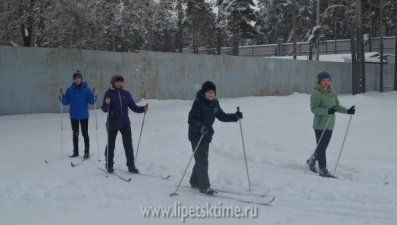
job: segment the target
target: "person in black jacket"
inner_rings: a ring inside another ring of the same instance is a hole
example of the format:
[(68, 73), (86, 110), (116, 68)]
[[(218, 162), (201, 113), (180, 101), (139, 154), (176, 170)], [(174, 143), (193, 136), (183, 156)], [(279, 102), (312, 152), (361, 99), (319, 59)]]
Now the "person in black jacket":
[[(208, 174), (208, 159), (209, 145), (214, 134), (214, 131), (212, 126), (216, 118), (223, 122), (236, 122), (243, 117), (241, 112), (231, 113), (226, 114), (221, 108), (218, 99), (215, 98), (216, 94), (216, 87), (214, 83), (210, 81), (206, 81), (202, 86), (202, 89), (197, 92), (195, 101), (193, 103), (192, 108), (189, 113), (188, 121), (189, 127), (188, 136), (192, 146), (193, 152), (197, 148), (194, 158), (195, 158), (195, 163), (190, 180), (191, 187), (199, 189), (201, 193), (212, 195), (215, 192), (210, 188), (210, 184)], [(204, 135), (200, 144), (199, 141), (202, 135)]]

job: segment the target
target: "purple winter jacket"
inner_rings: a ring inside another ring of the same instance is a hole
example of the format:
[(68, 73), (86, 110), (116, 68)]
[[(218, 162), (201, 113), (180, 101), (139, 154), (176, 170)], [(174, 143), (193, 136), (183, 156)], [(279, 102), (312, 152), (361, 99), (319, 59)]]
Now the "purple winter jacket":
[(129, 92), (123, 89), (119, 90), (113, 88), (109, 88), (108, 91), (105, 92), (103, 100), (102, 108), (103, 112), (108, 112), (108, 107), (105, 101), (106, 98), (110, 98), (111, 102), (109, 106), (110, 113), (109, 115), (110, 119), (113, 117), (121, 116), (122, 120), (119, 129), (120, 129), (131, 124), (130, 121), (128, 114), (128, 108), (129, 108), (136, 113), (144, 113), (144, 111), (143, 107), (141, 107), (137, 106)]

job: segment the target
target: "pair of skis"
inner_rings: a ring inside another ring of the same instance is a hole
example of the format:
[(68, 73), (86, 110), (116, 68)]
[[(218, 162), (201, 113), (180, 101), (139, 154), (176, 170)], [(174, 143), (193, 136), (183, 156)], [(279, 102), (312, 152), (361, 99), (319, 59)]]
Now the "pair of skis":
[[(106, 177), (108, 177), (110, 174), (115, 176), (123, 181), (128, 182), (132, 181), (131, 180), (131, 178), (127, 178), (119, 174), (115, 171), (112, 173), (110, 173), (106, 170), (102, 168), (99, 167), (97, 168), (106, 173)], [(162, 177), (154, 175), (141, 173), (134, 173), (134, 175), (147, 176), (145, 177), (160, 178), (166, 180), (168, 180), (171, 176), (172, 175), (165, 176), (167, 177)], [(71, 166), (74, 167), (76, 167), (80, 165), (86, 161), (90, 159), (91, 158), (82, 158), (81, 160), (76, 163), (71, 162)], [(115, 169), (118, 171), (129, 173), (130, 172), (122, 170), (118, 169)], [(95, 154), (91, 155), (92, 156)]]
[(90, 157), (86, 158), (84, 157), (77, 162), (75, 163), (71, 162), (71, 166), (74, 167), (76, 167), (80, 165), (84, 162), (88, 160), (93, 156), (96, 154), (92, 154)]
[(268, 194), (269, 190), (264, 191), (264, 192), (259, 194), (257, 193), (245, 192), (247, 193), (232, 191), (226, 190), (222, 190), (214, 189), (214, 194), (212, 195), (205, 194), (203, 193), (199, 193), (197, 188), (193, 188), (185, 186), (180, 190), (185, 191), (187, 191), (206, 196), (207, 197), (213, 198), (217, 198), (231, 200), (249, 204), (261, 205), (264, 206), (271, 204), (275, 199), (275, 196), (269, 195)]
[(113, 172), (111, 173), (107, 171), (108, 170), (98, 167), (96, 167), (100, 170), (106, 173), (106, 177), (110, 176), (108, 175), (113, 175), (125, 182), (130, 182), (132, 178), (128, 178), (123, 176), (117, 173), (119, 172), (119, 171), (127, 173), (134, 175), (138, 175), (143, 176), (154, 178), (159, 178), (165, 180), (170, 180), (168, 179), (172, 176), (170, 175), (163, 177), (158, 176), (149, 174), (137, 173), (131, 173), (123, 170), (117, 169)]

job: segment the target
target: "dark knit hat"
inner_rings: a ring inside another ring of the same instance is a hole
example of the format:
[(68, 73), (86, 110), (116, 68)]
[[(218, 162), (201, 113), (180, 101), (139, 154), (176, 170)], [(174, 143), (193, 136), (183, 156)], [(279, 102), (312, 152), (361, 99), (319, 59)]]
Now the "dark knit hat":
[(210, 81), (207, 81), (203, 83), (202, 88), (202, 92), (204, 95), (207, 91), (212, 90), (215, 92), (216, 95), (216, 87), (214, 83)]
[(112, 77), (110, 82), (113, 88), (115, 85), (114, 85), (116, 81), (120, 81), (124, 82), (124, 79), (122, 75), (116, 75), (112, 76)]
[(82, 74), (78, 69), (73, 75), (73, 81), (76, 77), (80, 77), (82, 80)]
[(326, 78), (331, 79), (331, 77), (329, 73), (325, 71), (320, 72), (317, 76), (318, 82), (319, 83), (324, 79)]

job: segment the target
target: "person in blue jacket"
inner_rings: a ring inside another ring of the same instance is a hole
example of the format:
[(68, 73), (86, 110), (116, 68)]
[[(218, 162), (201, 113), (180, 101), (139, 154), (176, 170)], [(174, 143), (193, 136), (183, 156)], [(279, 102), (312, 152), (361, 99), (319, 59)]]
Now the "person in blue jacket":
[(91, 91), (86, 82), (82, 82), (82, 74), (78, 69), (73, 75), (73, 82), (69, 88), (68, 87), (65, 94), (60, 91), (59, 98), (62, 104), (66, 106), (70, 104), (70, 108), (69, 110), (73, 135), (73, 153), (71, 157), (79, 157), (79, 124), (80, 124), (82, 132), (84, 139), (85, 148), (84, 153), (84, 158), (90, 158), (90, 144), (88, 132), (88, 118), (89, 120), (88, 104), (92, 105), (96, 103), (97, 98), (97, 94)]
[[(189, 128), (188, 133), (188, 137), (192, 147), (193, 151), (198, 147), (194, 156), (195, 160), (195, 164), (190, 179), (190, 184), (192, 188), (199, 188), (200, 192), (211, 195), (215, 193), (210, 187), (210, 183), (208, 175), (208, 163), (209, 145), (212, 140), (214, 133), (213, 125), (216, 118), (223, 122), (236, 122), (244, 117), (240, 111), (234, 113), (225, 113), (221, 108), (218, 99), (215, 98), (216, 94), (216, 87), (214, 83), (210, 81), (206, 81), (202, 86), (201, 90), (197, 92), (195, 100), (189, 113), (188, 120)], [(202, 135), (204, 135), (200, 143), (199, 142)]]
[(108, 132), (108, 144), (105, 150), (106, 164), (106, 168), (109, 173), (113, 173), (114, 171), (113, 167), (114, 161), (113, 162), (116, 137), (119, 130), (120, 131), (127, 160), (128, 171), (132, 173), (139, 173), (139, 170), (135, 166), (132, 142), (131, 123), (128, 114), (128, 108), (137, 113), (143, 113), (148, 110), (148, 106), (137, 106), (129, 91), (123, 89), (124, 83), (124, 77), (121, 75), (114, 75), (111, 79), (111, 87), (105, 92), (102, 107), (103, 112), (108, 112), (108, 116), (106, 125)]

